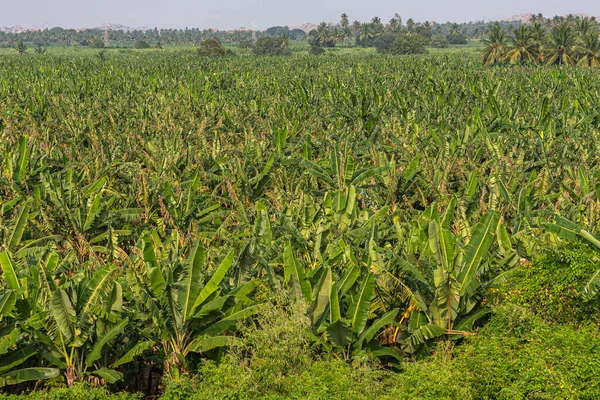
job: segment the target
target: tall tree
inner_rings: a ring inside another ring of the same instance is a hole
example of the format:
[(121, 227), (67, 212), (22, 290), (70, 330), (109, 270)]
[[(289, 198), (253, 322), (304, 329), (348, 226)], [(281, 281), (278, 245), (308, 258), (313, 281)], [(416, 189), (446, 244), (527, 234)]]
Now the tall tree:
[(492, 28), (488, 37), (482, 40), (485, 47), (483, 51), (483, 57), (484, 65), (492, 65), (497, 63), (503, 60), (506, 46), (507, 38), (506, 33), (502, 27), (498, 23)]
[(528, 62), (534, 63), (537, 62), (539, 54), (539, 43), (533, 38), (529, 27), (523, 25), (518, 28), (513, 30), (514, 36), (508, 38), (509, 43), (510, 43), (507, 49), (506, 60), (512, 64), (520, 63), (521, 64)]
[(577, 35), (571, 24), (564, 22), (552, 29), (546, 56), (546, 63), (549, 65), (571, 65), (575, 64), (575, 46), (577, 43)]
[(600, 38), (598, 34), (592, 33), (588, 33), (582, 40), (580, 45), (576, 49), (579, 56), (579, 60), (578, 65), (594, 67), (600, 67)]

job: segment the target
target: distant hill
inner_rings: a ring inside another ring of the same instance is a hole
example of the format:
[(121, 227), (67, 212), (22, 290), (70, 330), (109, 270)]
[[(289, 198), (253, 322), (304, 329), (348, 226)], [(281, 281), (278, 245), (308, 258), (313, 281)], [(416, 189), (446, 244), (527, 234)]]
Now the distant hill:
[(305, 23), (300, 25), (294, 26), (289, 26), (287, 27), (291, 30), (298, 29), (302, 30), (307, 33), (319, 27), (317, 26), (319, 25), (312, 23)]
[[(147, 30), (152, 28), (146, 27), (148, 26), (136, 27), (130, 27), (125, 25), (112, 23), (107, 23), (106, 26), (107, 26), (109, 30), (127, 31), (140, 30)], [(102, 30), (106, 28), (103, 24), (102, 26), (98, 26), (93, 28), (81, 28), (81, 30), (90, 29), (95, 29)]]
[[(533, 16), (538, 14), (530, 13), (521, 13), (523, 14), (516, 15), (509, 18), (504, 19), (503, 21), (507, 21), (511, 22), (514, 21), (518, 21), (523, 23), (527, 23), (531, 20)], [(593, 17), (589, 15), (581, 13), (576, 13), (578, 14), (572, 14), (578, 17)], [(596, 16), (595, 18), (600, 21), (600, 16)]]

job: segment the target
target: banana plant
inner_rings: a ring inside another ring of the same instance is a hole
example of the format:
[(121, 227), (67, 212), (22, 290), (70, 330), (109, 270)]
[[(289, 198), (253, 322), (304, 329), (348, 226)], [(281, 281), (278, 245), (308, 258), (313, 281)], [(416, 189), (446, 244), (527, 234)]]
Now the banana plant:
[[(376, 283), (374, 275), (370, 273), (366, 274), (362, 282), (358, 283), (361, 272), (360, 267), (356, 264), (352, 265), (342, 277), (336, 280), (330, 265), (323, 265), (307, 274), (304, 268), (297, 259), (291, 246), (287, 245), (283, 254), (285, 275), (285, 282), (298, 290), (301, 295), (309, 304), (308, 312), (316, 342), (329, 349), (334, 348), (340, 351), (346, 360), (359, 355), (364, 352), (369, 352), (378, 357), (385, 358), (391, 357), (397, 360), (401, 360), (401, 354), (394, 348), (382, 345), (381, 341), (375, 337), (381, 330), (394, 325), (399, 309), (394, 309), (373, 320), (371, 314), (373, 293)], [(313, 286), (311, 280), (315, 282)]]
[[(60, 374), (60, 370), (56, 368), (40, 367), (30, 367), (20, 368), (31, 358), (39, 355), (38, 347), (34, 344), (29, 344), (24, 340), (27, 336), (27, 333), (22, 331), (13, 312), (17, 304), (17, 294), (21, 289), (16, 281), (11, 280), (10, 285), (13, 289), (7, 289), (0, 292), (0, 388), (4, 386), (17, 384), (29, 381), (35, 381), (54, 378)], [(9, 269), (6, 253), (1, 253), (0, 258), (4, 271)]]
[[(499, 224), (500, 216), (498, 212), (493, 210), (487, 212), (472, 230), (470, 237), (464, 237), (453, 233), (452, 223), (457, 202), (453, 199), (441, 217), (438, 212), (438, 205), (435, 203), (424, 212), (419, 222), (423, 228), (427, 244), (422, 250), (424, 254), (432, 263), (431, 273), (424, 273), (413, 266), (410, 275), (415, 285), (413, 291), (416, 301), (405, 324), (404, 323), (396, 339), (403, 343), (403, 350), (410, 354), (421, 356), (428, 353), (433, 339), (446, 335), (452, 338), (460, 337), (466, 334), (472, 329), (475, 322), (490, 311), (481, 305), (482, 287), (491, 285), (494, 281), (500, 282), (509, 272), (500, 270), (501, 261), (496, 264), (494, 252), (490, 252)], [(485, 270), (495, 270), (491, 279), (486, 279)], [(513, 253), (507, 252), (506, 260), (515, 258)], [(510, 247), (510, 243), (504, 243), (504, 247)]]
[[(129, 324), (129, 320), (121, 316), (123, 301), (121, 284), (115, 279), (119, 269), (112, 263), (99, 268), (89, 278), (85, 273), (85, 269), (81, 270), (73, 277), (58, 284), (51, 281), (45, 282), (51, 294), (47, 304), (47, 309), (41, 314), (46, 316), (41, 323), (43, 329), (38, 330), (36, 338), (48, 348), (46, 356), (54, 365), (64, 370), (67, 385), (71, 386), (77, 381), (82, 381), (91, 375), (97, 376), (109, 383), (114, 383), (122, 378), (121, 372), (108, 368), (107, 363), (118, 356), (112, 347)], [(53, 275), (48, 270), (44, 274)]]
[[(147, 339), (140, 347), (159, 346), (164, 356), (166, 373), (175, 378), (187, 371), (189, 353), (206, 353), (217, 348), (236, 345), (239, 339), (230, 333), (239, 321), (248, 318), (259, 310), (260, 304), (256, 304), (247, 296), (258, 286), (258, 281), (252, 280), (239, 287), (225, 292), (222, 284), (234, 261), (233, 249), (227, 253), (209, 279), (205, 281), (205, 272), (209, 265), (205, 248), (199, 238), (187, 250), (187, 259), (180, 247), (181, 240), (175, 232), (163, 243), (155, 230), (140, 238), (139, 258), (133, 259), (131, 267), (127, 269), (127, 279), (132, 295), (131, 301), (139, 312), (137, 322), (147, 327), (146, 332)], [(133, 348), (132, 353), (138, 353), (141, 348)], [(125, 360), (119, 360), (117, 364), (129, 361), (129, 357)]]

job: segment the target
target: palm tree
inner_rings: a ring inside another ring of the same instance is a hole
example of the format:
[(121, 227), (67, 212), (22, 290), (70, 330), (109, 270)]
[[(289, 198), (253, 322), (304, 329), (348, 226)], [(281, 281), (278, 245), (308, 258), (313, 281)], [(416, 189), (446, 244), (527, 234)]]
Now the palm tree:
[(577, 43), (577, 37), (575, 31), (569, 23), (564, 22), (552, 29), (550, 37), (550, 40), (546, 56), (547, 61), (546, 62), (547, 65), (571, 65), (575, 64), (575, 46)]
[(352, 23), (352, 31), (356, 36), (360, 32), (361, 28), (362, 25), (360, 21), (356, 20)]
[(588, 35), (588, 34), (592, 32), (593, 28), (593, 24), (589, 17), (584, 17), (584, 18), (577, 20), (575, 25), (578, 33), (582, 39)]
[(536, 22), (531, 26), (530, 31), (531, 37), (540, 45), (542, 44), (545, 38), (546, 34), (546, 30), (544, 26), (539, 22)]
[(376, 36), (378, 35), (384, 31), (384, 27), (379, 17), (373, 17), (373, 18), (371, 22), (371, 29), (372, 33)]
[(585, 66), (596, 67), (600, 67), (600, 37), (596, 34), (590, 33), (582, 39), (582, 42), (576, 49), (580, 57), (578, 65)]
[(20, 56), (26, 53), (27, 48), (23, 41), (21, 40), (20, 40), (15, 43), (14, 48)]
[(341, 15), (341, 19), (340, 24), (343, 29), (346, 30), (349, 28), (349, 21), (348, 17), (346, 13), (344, 13)]
[(509, 37), (510, 44), (507, 49), (506, 60), (512, 64), (518, 63), (521, 64), (528, 62), (534, 63), (538, 60), (539, 50), (539, 45), (537, 41), (533, 39), (530, 29), (524, 25), (514, 30), (514, 37)]
[(503, 28), (499, 24), (495, 24), (492, 28), (488, 37), (482, 40), (485, 46), (483, 53), (483, 57), (484, 65), (492, 65), (500, 62), (504, 57), (505, 50), (507, 38), (506, 34)]

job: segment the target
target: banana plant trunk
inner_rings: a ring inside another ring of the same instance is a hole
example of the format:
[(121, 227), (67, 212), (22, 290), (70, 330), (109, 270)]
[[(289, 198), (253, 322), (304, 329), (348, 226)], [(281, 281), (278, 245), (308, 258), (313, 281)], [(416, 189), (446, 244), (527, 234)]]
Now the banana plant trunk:
[(76, 374), (75, 369), (71, 366), (67, 366), (65, 373), (66, 382), (68, 387), (72, 387), (76, 380)]

